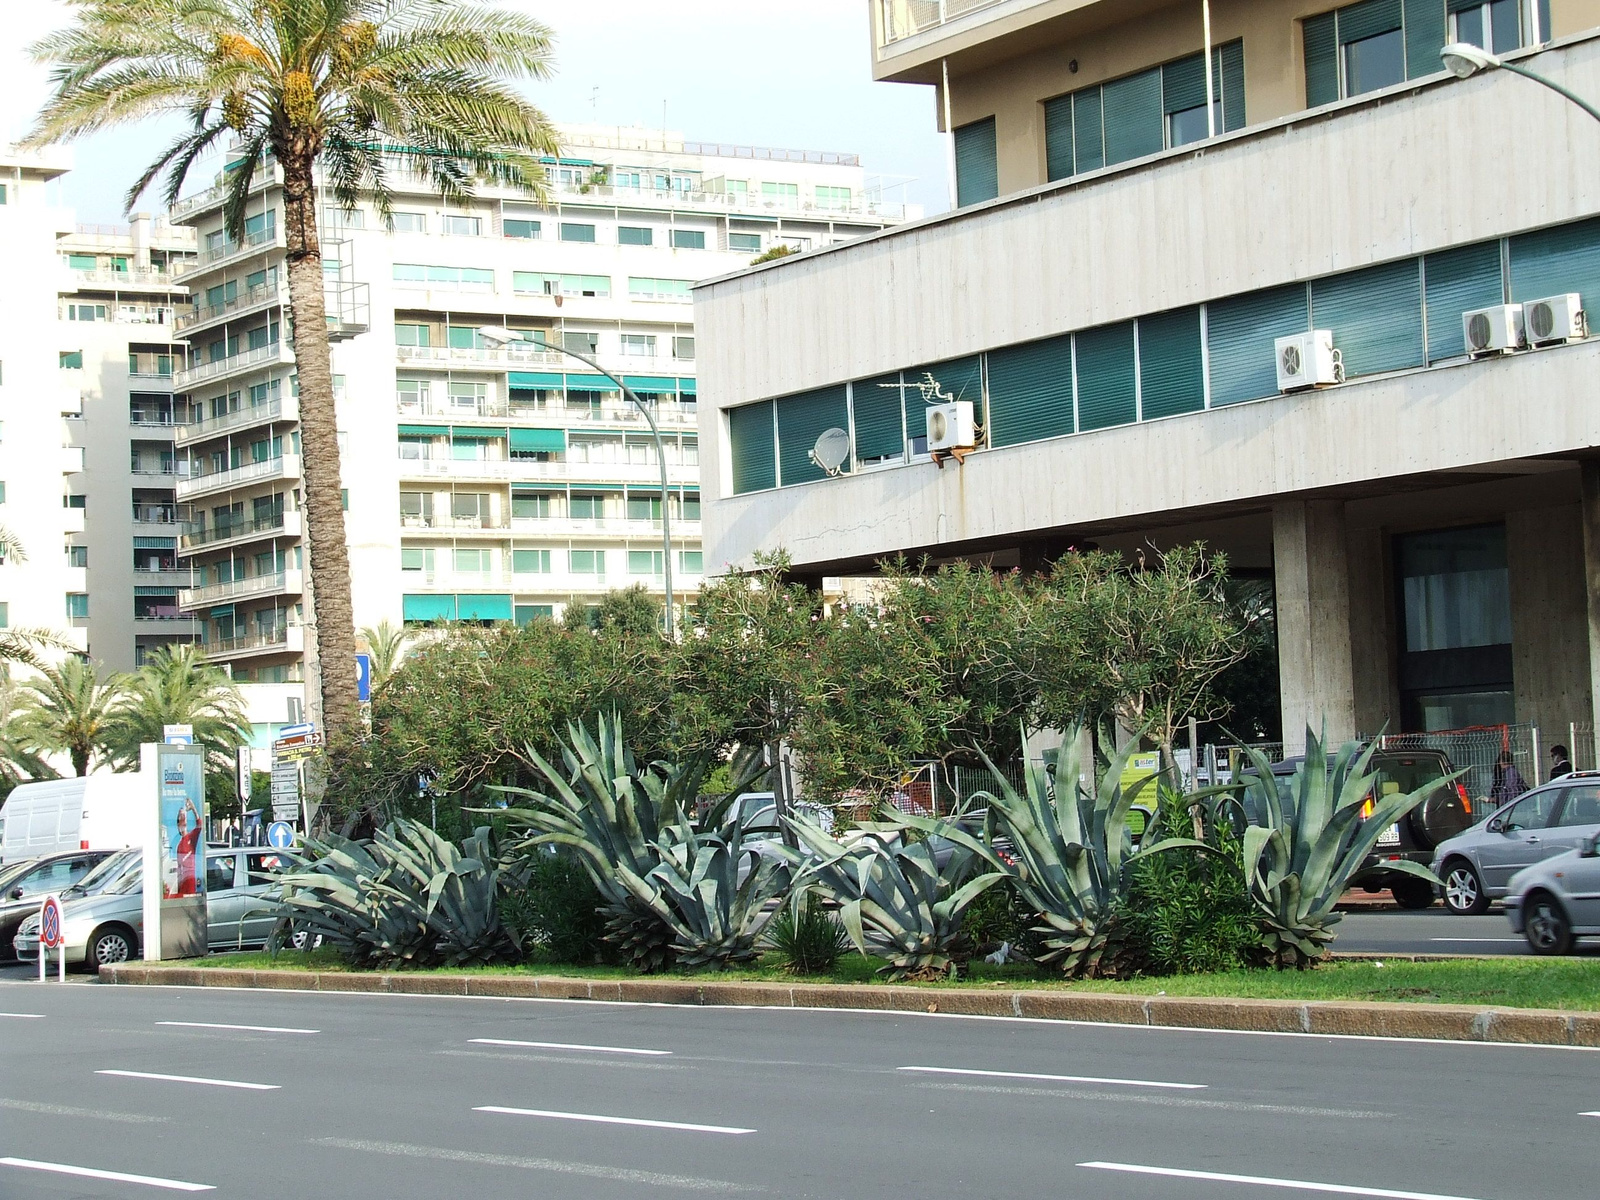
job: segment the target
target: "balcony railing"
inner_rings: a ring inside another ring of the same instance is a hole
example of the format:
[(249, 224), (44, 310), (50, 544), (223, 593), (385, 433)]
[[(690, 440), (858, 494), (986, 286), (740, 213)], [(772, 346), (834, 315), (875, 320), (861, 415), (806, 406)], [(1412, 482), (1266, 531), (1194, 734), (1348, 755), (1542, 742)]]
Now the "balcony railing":
[(177, 478), (176, 493), (182, 498), (257, 482), (300, 476), (299, 455), (286, 454), (225, 470)]
[[(584, 482), (660, 483), (660, 470), (655, 464), (541, 462), (534, 460), (458, 460), (442, 459), (401, 459), (399, 465), (399, 476), (403, 479), (443, 479), (493, 481), (573, 480)], [(699, 479), (699, 466), (668, 464), (669, 484), (696, 485)]]
[(302, 529), (300, 513), (280, 513), (248, 521), (241, 521), (199, 530), (186, 531), (181, 536), (180, 545), (186, 550), (232, 542), (273, 536), (298, 537)]
[(193, 310), (178, 317), (175, 328), (180, 332), (226, 317), (270, 305), (286, 305), (288, 301), (288, 288), (281, 280), (257, 285), (240, 291), (232, 298), (213, 304), (197, 304)]
[(191, 587), (194, 581), (194, 571), (189, 567), (180, 567), (176, 566), (156, 568), (141, 567), (135, 566), (134, 571), (135, 582), (139, 585), (170, 584), (180, 587)]
[(231, 638), (209, 641), (203, 644), (202, 650), (210, 658), (235, 657), (247, 654), (286, 652), (302, 652), (304, 648), (303, 627), (283, 625), (268, 631)]
[(180, 591), (178, 602), (180, 608), (192, 609), (214, 604), (262, 596), (280, 594), (300, 594), (303, 590), (302, 572), (296, 569), (282, 571)]
[[(544, 405), (483, 399), (470, 406), (456, 404), (448, 400), (418, 400), (402, 397), (397, 400), (396, 411), (401, 416), (452, 419), (523, 417), (543, 425), (571, 423), (583, 427), (606, 423), (616, 423), (643, 427), (647, 423), (636, 407), (627, 402), (605, 403), (600, 406), (549, 404)], [(698, 423), (698, 409), (692, 406), (664, 404), (651, 407), (651, 412), (660, 428), (696, 428)]]
[(207, 248), (201, 251), (197, 263), (191, 264), (185, 274), (190, 275), (200, 269), (210, 267), (239, 255), (256, 252), (265, 247), (281, 247), (285, 245), (278, 226), (275, 221), (271, 226), (247, 234), (242, 241), (226, 241), (220, 245)]
[(291, 397), (287, 399), (280, 398), (254, 405), (247, 405), (223, 415), (182, 425), (176, 432), (177, 445), (187, 445), (211, 436), (272, 421), (298, 421), (298, 399)]
[(1005, 0), (881, 0), (882, 36), (885, 45), (934, 29), (967, 14), (996, 6)]
[(130, 413), (129, 420), (130, 426), (137, 428), (149, 428), (170, 430), (178, 423), (172, 413), (146, 413), (134, 411)]
[(475, 348), (419, 346), (399, 345), (396, 349), (397, 359), (406, 364), (474, 368), (492, 370), (524, 365), (561, 367), (575, 362), (562, 353), (533, 347), (510, 346)]
[(179, 286), (171, 273), (159, 270), (143, 269), (115, 270), (95, 268), (91, 269), (74, 269), (72, 273), (75, 281), (81, 284), (113, 288), (126, 287), (175, 289)]
[(175, 390), (184, 391), (205, 380), (218, 378), (263, 365), (293, 362), (292, 349), (287, 341), (278, 341), (217, 360), (192, 366), (178, 372), (172, 377)]
[(132, 508), (132, 519), (137, 524), (160, 525), (178, 525), (182, 519), (179, 506), (173, 505), (136, 505)]

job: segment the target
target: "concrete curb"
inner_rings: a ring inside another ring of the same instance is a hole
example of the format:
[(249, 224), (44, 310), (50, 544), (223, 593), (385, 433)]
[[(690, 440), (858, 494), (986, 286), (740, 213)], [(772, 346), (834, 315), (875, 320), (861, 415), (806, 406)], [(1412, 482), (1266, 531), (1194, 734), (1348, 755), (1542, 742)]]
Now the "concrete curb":
[(1266, 1000), (1151, 996), (1034, 990), (992, 990), (864, 985), (818, 985), (642, 979), (590, 980), (557, 977), (250, 970), (121, 964), (102, 968), (100, 981), (116, 985), (151, 985), (602, 1001), (700, 1006), (733, 1006), (871, 1010), (1258, 1032), (1368, 1036), (1512, 1044), (1600, 1048), (1600, 1013), (1416, 1003)]

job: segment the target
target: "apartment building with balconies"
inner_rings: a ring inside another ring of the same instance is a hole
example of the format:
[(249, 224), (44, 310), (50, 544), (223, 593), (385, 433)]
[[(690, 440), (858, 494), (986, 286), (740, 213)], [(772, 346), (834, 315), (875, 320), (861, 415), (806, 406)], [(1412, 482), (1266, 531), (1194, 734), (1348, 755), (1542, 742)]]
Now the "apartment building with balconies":
[[(876, 232), (906, 215), (880, 198), (854, 156), (689, 143), (676, 134), (616, 127), (566, 127), (544, 199), (486, 186), (469, 203), (445, 203), (394, 154), (392, 229), (366, 204), (344, 211), (324, 199), (322, 232), (356, 622), (529, 621), (596, 604), (605, 591), (637, 584), (662, 597), (668, 572), (661, 518), (670, 515), (672, 586), (680, 594), (696, 588), (702, 574), (695, 334), (689, 290), (696, 281), (738, 268), (777, 246), (805, 250)], [(289, 686), (304, 679), (309, 570), (302, 523), (296, 382), (288, 326), (278, 179), (269, 165), (251, 197), (243, 240), (225, 235), (218, 188), (179, 203), (173, 218), (196, 228), (200, 259), (184, 278), (196, 303), (178, 325), (192, 352), (176, 382), (192, 420), (177, 430), (177, 499), (190, 513), (180, 550), (195, 578), (178, 603), (203, 624), (205, 645), (242, 680)], [(566, 350), (594, 360), (639, 395), (659, 431), (668, 481), (649, 422), (609, 378)]]
[[(1314, 0), (1211, 0), (1209, 56), (1201, 4), (1080, 0), (871, 0), (872, 68), (879, 80), (930, 85), (951, 145), (959, 207), (951, 213), (709, 282), (696, 290), (707, 553), (720, 564), (783, 547), (800, 577), (850, 576), (893, 554), (1039, 570), (1069, 548), (1096, 545), (1130, 556), (1197, 539), (1228, 552), (1234, 571), (1274, 581), (1284, 737), (1292, 751), (1309, 722), (1333, 735), (1527, 722), (1588, 728), (1600, 693), (1600, 412), (1591, 398), (1600, 345), (1572, 310), (1600, 311), (1600, 125), (1557, 93), (1502, 69), (1460, 79), (1444, 71), (1439, 52), (1451, 40), (1475, 43), (1592, 100), (1600, 100), (1600, 9), (1592, 0), (1371, 0), (1340, 6)], [(971, 407), (974, 430), (949, 442), (961, 454), (930, 453), (931, 406)], [(851, 447), (835, 475), (809, 457), (820, 435), (837, 427)], [(1483, 332), (1521, 320), (1505, 341)]]

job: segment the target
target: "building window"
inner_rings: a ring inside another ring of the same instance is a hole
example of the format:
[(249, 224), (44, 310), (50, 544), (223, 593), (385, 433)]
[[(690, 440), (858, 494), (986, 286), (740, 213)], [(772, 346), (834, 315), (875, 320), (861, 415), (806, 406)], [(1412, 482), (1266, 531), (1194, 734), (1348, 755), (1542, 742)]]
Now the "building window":
[(653, 229), (646, 227), (634, 227), (625, 225), (618, 228), (618, 236), (619, 244), (625, 245), (648, 246), (653, 245)]
[(560, 227), (560, 240), (565, 242), (594, 243), (596, 239), (596, 226), (592, 224), (561, 222)]
[(552, 515), (551, 496), (547, 493), (535, 493), (523, 491), (512, 491), (512, 517), (519, 519), (547, 519)]
[[(562, 345), (567, 350), (592, 356), (597, 353), (598, 341), (598, 334), (590, 332), (566, 331), (562, 333)], [(569, 395), (569, 407), (571, 407), (571, 399)]]
[(88, 271), (97, 269), (98, 265), (97, 255), (77, 253), (70, 253), (66, 256), (69, 268), (73, 270)]
[(396, 322), (394, 328), (396, 345), (416, 347), (428, 347), (431, 343), (431, 328), (428, 324)]
[(492, 551), (485, 549), (466, 549), (458, 548), (453, 551), (453, 568), (456, 575), (471, 575), (483, 577), (489, 575), (492, 569)]
[(80, 545), (70, 545), (66, 547), (67, 553), (67, 566), (74, 568), (86, 568), (88, 564), (88, 547)]
[(620, 338), (622, 355), (632, 357), (654, 357), (656, 352), (656, 335), (628, 334), (621, 334)]
[(477, 493), (452, 493), (451, 498), (451, 510), (453, 518), (471, 520), (483, 520), (488, 518), (490, 510), (489, 494)]
[(672, 229), (671, 244), (675, 248), (702, 250), (706, 247), (705, 232), (698, 230)]
[(834, 209), (843, 209), (849, 207), (852, 195), (850, 187), (817, 185), (815, 189), (816, 199), (819, 206), (823, 208)]
[(553, 605), (516, 605), (514, 610), (515, 616), (515, 622), (519, 627), (533, 624), (538, 619), (553, 619)]
[(762, 239), (760, 234), (729, 232), (728, 237), (728, 246), (730, 251), (759, 254), (762, 249)]
[(698, 575), (703, 573), (703, 553), (699, 551), (682, 551), (679, 556), (680, 560), (679, 565), (680, 571), (686, 574)]
[(572, 574), (581, 575), (605, 576), (605, 550), (571, 550), (569, 554), (569, 569)]
[(81, 350), (74, 351), (61, 351), (58, 356), (60, 367), (64, 369), (81, 369), (83, 365), (83, 354)]
[(695, 338), (691, 336), (675, 336), (673, 340), (673, 357), (682, 360), (691, 361), (695, 359)]
[(957, 205), (964, 206), (989, 200), (998, 196), (998, 173), (995, 117), (990, 117), (957, 128), (954, 133), (957, 183)]
[(431, 578), (435, 569), (435, 549), (431, 548), (403, 547), (401, 551), (401, 568), (404, 573), (424, 573)]
[(403, 491), (399, 494), (400, 512), (403, 522), (409, 519), (410, 523), (432, 523), (433, 493), (428, 493)]
[[(0, 602), (0, 629), (9, 628), (9, 606), (8, 602)], [(0, 185), (0, 203), (4, 202), (3, 198), (4, 188)]]
[(626, 509), (628, 520), (660, 521), (662, 512), (662, 503), (660, 495), (628, 495)]
[(66, 614), (69, 619), (87, 619), (89, 615), (89, 597), (87, 593), (67, 593), (66, 598)]
[[(1442, 71), (1439, 51), (1453, 33), (1457, 40), (1493, 41), (1495, 51), (1502, 52), (1521, 43), (1519, 0), (1472, 4), (1457, 0), (1365, 0), (1302, 21), (1307, 106), (1315, 107)], [(1465, 22), (1456, 18), (1466, 11)]]
[(396, 263), (392, 267), (394, 281), (407, 286), (456, 288), (477, 291), (491, 291), (494, 286), (494, 273), (492, 269)]
[[(1451, 41), (1468, 43), (1498, 54), (1517, 49), (1526, 42), (1521, 25), (1522, 5), (1519, 0), (1495, 0), (1463, 6), (1460, 0), (1451, 0)], [(1550, 35), (1548, 9), (1548, 0), (1541, 0), (1540, 23), (1540, 37), (1547, 40)]]
[(628, 555), (628, 570), (631, 575), (646, 575), (659, 576), (663, 575), (663, 551), (649, 551), (629, 550)]
[(505, 218), (502, 223), (504, 237), (525, 240), (537, 240), (541, 233), (541, 222), (537, 220), (514, 218)]
[(452, 214), (446, 214), (443, 218), (443, 231), (446, 235), (481, 237), (482, 222), (480, 217)]
[(422, 212), (396, 211), (392, 213), (393, 227), (396, 232), (419, 233), (426, 233), (426, 216)]
[(611, 295), (611, 282), (610, 277), (572, 274), (552, 274), (536, 272), (515, 271), (513, 275), (513, 287), (518, 294), (553, 295), (568, 297), (588, 297), (605, 298)]
[(646, 277), (629, 277), (629, 296), (633, 299), (659, 300), (689, 302), (691, 298), (692, 281)]
[(513, 572), (517, 574), (549, 574), (552, 570), (552, 552), (547, 549), (514, 549), (512, 553), (513, 561)]
[(64, 501), (65, 507), (82, 510), (86, 508), (86, 494), (69, 494)]
[(799, 192), (798, 184), (793, 183), (763, 182), (761, 186), (762, 196), (766, 202), (792, 208), (797, 204)]

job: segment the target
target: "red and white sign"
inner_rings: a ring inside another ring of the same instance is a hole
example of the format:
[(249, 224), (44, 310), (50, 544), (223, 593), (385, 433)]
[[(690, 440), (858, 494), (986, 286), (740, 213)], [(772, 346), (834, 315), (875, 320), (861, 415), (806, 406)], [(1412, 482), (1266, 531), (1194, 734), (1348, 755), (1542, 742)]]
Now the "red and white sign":
[(50, 894), (43, 901), (40, 916), (40, 945), (45, 948), (56, 949), (62, 945), (63, 938), (61, 916), (61, 903), (58, 895)]

